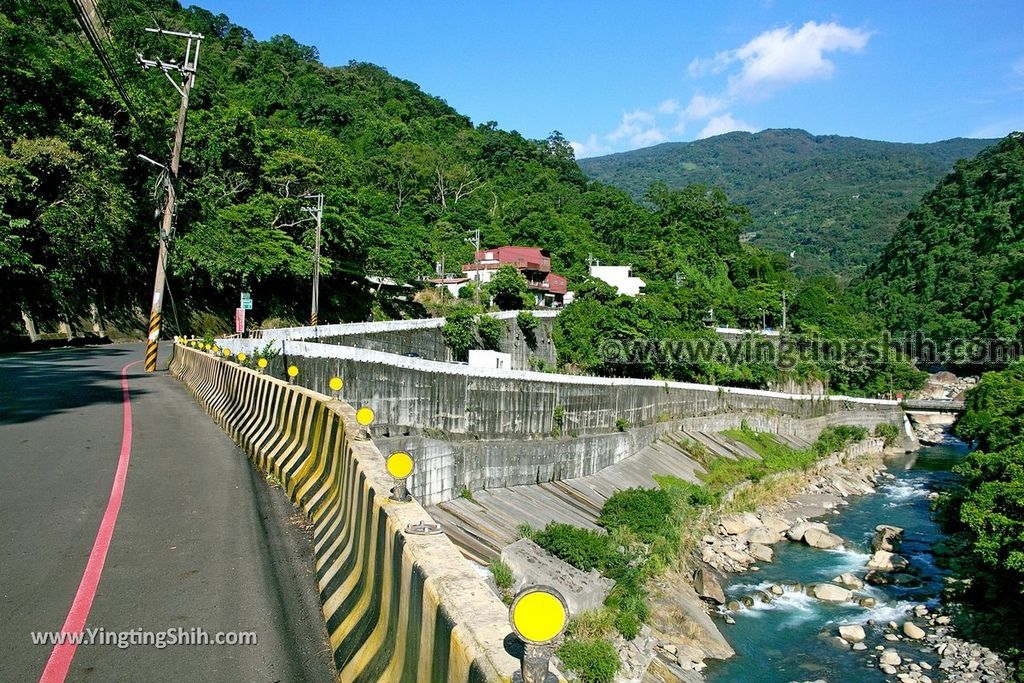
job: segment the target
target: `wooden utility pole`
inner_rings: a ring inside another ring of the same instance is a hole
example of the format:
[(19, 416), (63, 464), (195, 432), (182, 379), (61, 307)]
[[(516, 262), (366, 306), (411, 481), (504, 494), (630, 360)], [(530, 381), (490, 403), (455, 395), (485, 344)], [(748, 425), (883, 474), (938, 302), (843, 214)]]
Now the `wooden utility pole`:
[[(156, 371), (158, 344), (160, 333), (162, 308), (170, 241), (173, 235), (177, 180), (190, 92), (194, 85), (202, 35), (197, 34), (146, 28), (147, 32), (179, 37), (187, 39), (185, 59), (182, 64), (157, 60), (147, 60), (139, 53), (138, 60), (143, 69), (159, 68), (176, 88), (181, 96), (173, 146), (168, 174), (167, 194), (159, 237), (159, 247), (147, 340), (145, 371), (150, 372)], [(182, 80), (180, 84), (170, 75), (171, 71), (180, 73)]]

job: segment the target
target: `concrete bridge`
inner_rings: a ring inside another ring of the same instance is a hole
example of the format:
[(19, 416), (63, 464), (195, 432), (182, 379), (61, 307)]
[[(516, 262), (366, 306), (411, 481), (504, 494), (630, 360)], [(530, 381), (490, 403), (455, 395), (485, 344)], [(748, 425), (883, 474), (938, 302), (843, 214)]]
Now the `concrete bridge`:
[(953, 414), (962, 414), (965, 410), (965, 401), (959, 400), (925, 399), (905, 399), (900, 403), (906, 413), (930, 413)]

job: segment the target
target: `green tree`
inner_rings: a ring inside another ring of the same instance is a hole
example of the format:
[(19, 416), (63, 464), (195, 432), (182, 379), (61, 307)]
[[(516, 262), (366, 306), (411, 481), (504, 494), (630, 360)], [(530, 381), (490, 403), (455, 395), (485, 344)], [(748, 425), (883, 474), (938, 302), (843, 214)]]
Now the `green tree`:
[(526, 279), (514, 266), (506, 265), (499, 268), (485, 287), (485, 292), (500, 310), (516, 310), (533, 308), (533, 298), (528, 289), (528, 283)]

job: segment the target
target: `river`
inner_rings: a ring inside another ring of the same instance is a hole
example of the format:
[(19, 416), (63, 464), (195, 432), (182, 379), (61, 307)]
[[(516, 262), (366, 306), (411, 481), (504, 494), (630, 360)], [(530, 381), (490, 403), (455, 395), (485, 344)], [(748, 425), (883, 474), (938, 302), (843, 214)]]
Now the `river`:
[[(726, 661), (707, 660), (706, 680), (712, 683), (780, 683), (821, 679), (833, 683), (861, 683), (888, 680), (865, 651), (846, 650), (830, 638), (819, 635), (825, 630), (834, 636), (839, 625), (876, 621), (883, 626), (890, 621), (903, 622), (915, 604), (937, 604), (945, 571), (936, 566), (930, 548), (943, 535), (931, 515), (928, 494), (954, 477), (950, 469), (968, 453), (961, 443), (929, 447), (887, 462), (888, 470), (896, 479), (881, 481), (876, 493), (850, 498), (850, 506), (840, 507), (840, 513), (820, 519), (847, 542), (842, 550), (820, 550), (798, 543), (784, 542), (774, 545), (774, 562), (760, 564), (760, 571), (735, 575), (725, 590), (729, 599), (754, 593), (774, 583), (791, 582), (809, 583), (826, 582), (847, 571), (863, 578), (875, 525), (890, 524), (905, 528), (901, 553), (920, 571), (921, 586), (910, 588), (894, 586), (867, 586), (857, 593), (875, 598), (878, 604), (870, 609), (854, 604), (825, 604), (797, 590), (789, 590), (768, 604), (757, 602), (754, 607), (733, 613), (736, 623), (719, 627), (738, 655)], [(882, 630), (865, 625), (869, 650), (885, 642)], [(935, 656), (916, 651), (916, 659), (935, 665), (939, 661)]]

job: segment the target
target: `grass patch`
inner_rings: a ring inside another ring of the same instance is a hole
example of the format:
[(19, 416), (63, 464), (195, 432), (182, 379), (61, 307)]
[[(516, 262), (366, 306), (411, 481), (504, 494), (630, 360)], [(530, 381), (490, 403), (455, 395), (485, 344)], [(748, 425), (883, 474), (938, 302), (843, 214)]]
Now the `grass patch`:
[(614, 625), (615, 612), (607, 607), (599, 608), (585, 611), (573, 617), (567, 627), (566, 634), (569, 639), (580, 639), (584, 640), (603, 639), (611, 635)]
[(611, 683), (620, 667), (620, 661), (613, 645), (605, 639), (569, 639), (556, 651), (567, 669), (574, 672), (582, 683)]
[(510, 568), (503, 562), (499, 559), (494, 559), (489, 564), (489, 568), (497, 586), (502, 601), (510, 605), (514, 597), (512, 594), (512, 587), (514, 583), (514, 577)]

